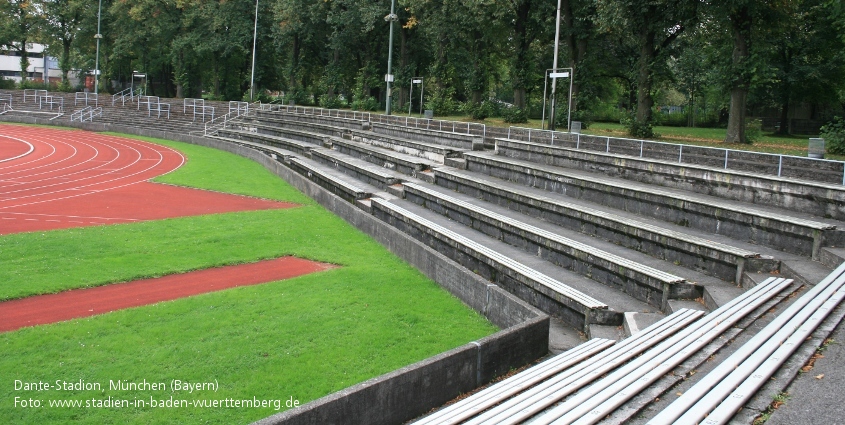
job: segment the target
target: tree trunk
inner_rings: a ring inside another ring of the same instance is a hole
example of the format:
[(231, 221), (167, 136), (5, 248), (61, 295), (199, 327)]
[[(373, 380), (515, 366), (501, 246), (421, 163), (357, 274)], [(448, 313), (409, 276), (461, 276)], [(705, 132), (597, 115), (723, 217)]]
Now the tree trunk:
[(513, 80), (514, 94), (514, 105), (519, 108), (523, 109), (527, 106), (526, 97), (526, 92), (527, 78), (529, 63), (528, 58), (529, 48), (528, 29), (530, 10), (530, 1), (522, 0), (518, 6), (516, 12), (516, 18), (514, 22), (514, 33), (516, 45)]
[(26, 47), (26, 41), (25, 39), (21, 41), (21, 47), (20, 51), (21, 55), (20, 63), (21, 69), (21, 82), (27, 81), (28, 74), (27, 70), (29, 66), (29, 60), (28, 53)]
[(747, 5), (731, 16), (732, 31), (734, 40), (734, 45), (732, 57), (732, 63), (734, 75), (730, 92), (730, 105), (728, 122), (725, 143), (746, 143), (745, 129), (747, 96), (750, 84), (749, 77), (745, 69), (750, 53), (750, 42), (752, 18)]
[[(61, 66), (60, 66), (62, 73), (62, 83), (66, 85), (69, 84), (68, 75), (70, 68), (70, 50), (73, 38), (68, 39), (62, 39), (62, 45), (63, 49), (62, 53)], [(45, 82), (49, 81), (48, 80), (48, 74), (46, 65), (43, 76)], [(46, 51), (45, 53), (45, 59), (46, 57)]]
[(652, 115), (653, 99), (651, 94), (652, 82), (653, 82), (651, 68), (656, 56), (656, 52), (654, 47), (655, 39), (655, 34), (649, 30), (644, 30), (640, 35), (640, 55), (638, 63), (637, 98), (636, 120), (642, 124), (648, 123), (652, 121)]

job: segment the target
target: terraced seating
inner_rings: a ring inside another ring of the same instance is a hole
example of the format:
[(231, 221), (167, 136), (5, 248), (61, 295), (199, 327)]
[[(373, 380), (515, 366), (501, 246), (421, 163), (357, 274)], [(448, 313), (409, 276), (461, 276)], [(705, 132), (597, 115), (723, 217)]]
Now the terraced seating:
[(502, 274), (492, 280), (507, 278), (515, 281), (561, 304), (567, 310), (561, 313), (562, 319), (573, 326), (589, 333), (589, 324), (621, 324), (621, 313), (609, 310), (606, 304), (557, 280), (497, 252), (466, 237), (437, 224), (397, 205), (378, 198), (372, 198), (372, 212), (376, 217), (425, 242), (442, 252), (448, 252), (447, 246), (456, 252), (451, 257), (466, 266), (472, 267), (470, 261), (483, 261), (490, 269)]
[(243, 124), (230, 126), (233, 127), (239, 127), (243, 129), (250, 130), (254, 129), (259, 133), (312, 144), (320, 146), (324, 145), (325, 140), (330, 136), (327, 136), (311, 132), (269, 125), (259, 124), (244, 122)]
[(618, 154), (589, 151), (537, 143), (503, 139), (496, 139), (496, 147), (498, 154), (511, 158), (526, 160), (543, 164), (590, 171), (600, 171), (609, 175), (637, 181), (682, 189), (728, 199), (774, 206), (789, 210), (837, 219), (845, 219), (845, 187), (841, 184), (825, 183), (782, 177), (775, 175), (725, 169), (721, 164), (708, 165), (684, 164), (673, 161)]
[(683, 309), (665, 318), (634, 335), (582, 361), (573, 361), (582, 350), (593, 350), (593, 346), (604, 341), (590, 341), (490, 387), (418, 421), (412, 425), (424, 425), (518, 423), (535, 415), (558, 401), (653, 347), (688, 326), (705, 313), (699, 311)]
[(482, 137), (473, 135), (434, 130), (420, 129), (395, 125), (376, 123), (371, 123), (371, 130), (375, 133), (398, 137), (416, 141), (458, 148), (468, 150), (482, 150), (484, 146)]
[(845, 262), (822, 281), (798, 299), (751, 339), (657, 415), (648, 421), (648, 425), (679, 423), (699, 423), (713, 425), (728, 422), (734, 415), (777, 370), (828, 315), (845, 297)]
[(366, 161), (392, 169), (404, 174), (415, 176), (423, 171), (428, 170), (432, 167), (432, 163), (421, 158), (408, 155), (371, 146), (367, 144), (347, 140), (331, 138), (332, 148), (341, 153), (366, 160)]
[(778, 261), (770, 257), (765, 258), (757, 252), (743, 249), (673, 230), (563, 200), (557, 197), (539, 196), (506, 183), (481, 179), (447, 168), (435, 168), (434, 172), (437, 185), (473, 196), (570, 229), (603, 238), (626, 247), (640, 251), (664, 260), (676, 262), (686, 267), (730, 281), (741, 282), (743, 272), (768, 271), (778, 270)]
[(341, 137), (345, 131), (331, 125), (312, 123), (274, 117), (272, 118), (263, 117), (259, 118), (245, 118), (244, 123), (249, 124), (253, 124), (257, 126), (265, 126), (281, 128), (306, 132), (335, 137)]
[(575, 170), (567, 170), (489, 154), (472, 152), (465, 154), (468, 169), (522, 184), (537, 187), (631, 212), (708, 231), (775, 247), (786, 251), (818, 258), (820, 247), (828, 245), (843, 245), (845, 234), (837, 230), (835, 225), (748, 207), (702, 195), (691, 195), (680, 191), (650, 187), (635, 182), (623, 182)]
[(361, 130), (349, 130), (343, 137), (356, 142), (364, 143), (427, 159), (442, 164), (446, 162), (447, 158), (457, 158), (462, 156), (462, 154), (468, 150), (453, 147), (423, 142)]
[(243, 130), (228, 128), (217, 130), (218, 136), (227, 138), (253, 142), (254, 143), (277, 147), (282, 149), (286, 149), (305, 156), (310, 155), (310, 151), (319, 146), (312, 143), (295, 140), (282, 137)]
[(497, 213), (414, 183), (404, 183), (406, 199), (425, 206), (464, 224), (530, 252), (538, 253), (540, 257), (560, 266), (592, 278), (606, 285), (615, 287), (635, 298), (667, 311), (669, 298), (693, 299), (701, 297), (701, 288), (687, 283), (682, 278), (627, 259)]
[(282, 111), (258, 111), (256, 115), (259, 119), (269, 118), (270, 119), (277, 118), (301, 122), (319, 124), (325, 124), (344, 129), (361, 130), (369, 127), (369, 122), (358, 119), (340, 117), (324, 116), (318, 116), (305, 114), (289, 113)]
[(313, 149), (311, 152), (311, 158), (316, 161), (332, 166), (342, 172), (366, 183), (385, 189), (389, 186), (400, 183), (402, 180), (397, 174), (386, 169), (366, 162), (362, 160), (349, 157), (327, 149)]
[[(524, 396), (504, 403), (464, 424), (515, 424), (531, 418), (531, 424), (549, 424), (555, 422), (573, 424), (589, 424), (597, 422), (662, 377), (686, 359), (710, 343), (725, 331), (792, 284), (792, 280), (772, 278), (695, 322), (688, 324), (668, 338), (658, 344), (638, 352), (639, 356), (614, 357), (612, 363), (583, 373), (577, 378), (550, 387), (541, 387)], [(560, 404), (555, 404), (571, 395)]]
[(357, 200), (372, 197), (372, 192), (360, 185), (350, 182), (348, 177), (343, 176), (334, 171), (329, 170), (303, 158), (289, 158), (287, 164), (293, 170), (305, 176), (319, 185), (349, 202), (353, 203)]

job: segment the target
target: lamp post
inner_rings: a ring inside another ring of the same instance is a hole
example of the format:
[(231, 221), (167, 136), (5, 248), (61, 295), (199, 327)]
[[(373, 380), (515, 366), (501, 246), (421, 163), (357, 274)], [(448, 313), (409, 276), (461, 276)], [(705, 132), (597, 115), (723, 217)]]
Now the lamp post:
[[(557, 70), (558, 66), (559, 34), (560, 36), (560, 22), (561, 16), (560, 12), (561, 6), (561, 0), (558, 0), (557, 4), (556, 25), (553, 60), (553, 69)], [(550, 112), (550, 122), (549, 129), (555, 131), (556, 94), (556, 78), (552, 78)]]
[(257, 31), (258, 9), (258, 0), (256, 0), (255, 14), (254, 29), (254, 38), (253, 43), (252, 62), (251, 77), (250, 92), (250, 101), (253, 101), (254, 97), (254, 79), (255, 71), (256, 49)]
[(386, 115), (391, 115), (391, 83), (393, 80), (393, 75), (391, 74), (392, 62), (393, 40), (394, 22), (399, 19), (395, 13), (395, 0), (391, 0), (391, 9), (390, 14), (385, 17), (385, 20), (390, 22), (389, 45), (387, 74), (385, 78), (387, 84), (386, 99)]
[(95, 74), (95, 94), (98, 94), (98, 90), (99, 70), (99, 53), (100, 39), (102, 39), (102, 34), (100, 33), (101, 15), (101, 8), (102, 0), (99, 0), (98, 9), (98, 23), (97, 34), (95, 34), (96, 44)]

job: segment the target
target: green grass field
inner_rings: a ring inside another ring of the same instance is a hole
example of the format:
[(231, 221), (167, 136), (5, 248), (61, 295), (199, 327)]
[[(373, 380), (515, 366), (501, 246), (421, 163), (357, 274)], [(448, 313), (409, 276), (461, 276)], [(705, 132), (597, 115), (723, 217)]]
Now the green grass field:
[[(156, 140), (183, 152), (189, 160), (182, 168), (157, 180), (162, 182), (300, 203), (300, 208), (212, 215), (128, 224), (0, 236), (0, 300), (238, 263), (291, 255), (337, 264), (339, 268), (294, 279), (206, 294), (87, 318), (0, 334), (0, 422), (9, 424), (68, 423), (102, 424), (107, 423), (247, 423), (276, 413), (275, 405), (263, 408), (207, 407), (49, 407), (51, 399), (99, 403), (105, 400), (166, 400), (209, 401), (231, 399), (281, 400), (281, 411), (290, 398), (303, 403), (495, 332), (495, 327), (385, 249), (253, 162), (213, 149)], [(15, 380), (101, 383), (100, 391), (15, 391)], [(109, 380), (166, 382), (167, 391), (110, 391)], [(171, 392), (170, 380), (219, 383), (219, 391)], [(15, 398), (41, 400), (41, 408), (15, 406)]]

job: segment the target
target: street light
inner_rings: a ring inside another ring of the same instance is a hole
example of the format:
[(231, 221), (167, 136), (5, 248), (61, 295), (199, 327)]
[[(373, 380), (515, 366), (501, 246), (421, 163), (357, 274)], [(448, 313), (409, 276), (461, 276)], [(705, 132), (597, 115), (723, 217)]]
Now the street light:
[(250, 90), (250, 101), (253, 101), (254, 97), (254, 81), (255, 69), (256, 49), (257, 31), (258, 9), (258, 0), (256, 0), (255, 16), (254, 29), (254, 38), (253, 43), (252, 62), (251, 79)]
[(394, 23), (399, 19), (395, 13), (395, 0), (391, 0), (391, 10), (389, 15), (385, 16), (386, 21), (390, 22), (389, 47), (387, 75), (384, 77), (387, 84), (386, 111), (386, 116), (391, 114), (391, 83), (393, 80), (393, 75), (391, 74), (392, 62), (393, 40)]
[[(561, 7), (561, 0), (558, 0), (557, 4), (556, 25), (553, 60), (553, 64), (552, 68), (556, 70), (558, 66), (559, 36), (560, 36), (560, 23), (561, 15), (560, 11)], [(552, 96), (550, 108), (550, 114), (551, 118), (550, 122), (549, 129), (553, 131), (555, 130), (555, 120), (556, 98), (556, 78), (552, 78), (552, 82), (551, 95)]]
[(100, 39), (102, 39), (102, 34), (100, 33), (101, 13), (101, 8), (102, 0), (99, 0), (98, 11), (98, 23), (97, 34), (95, 34), (96, 44), (95, 74), (95, 94), (98, 94), (98, 90), (99, 70), (99, 53)]

